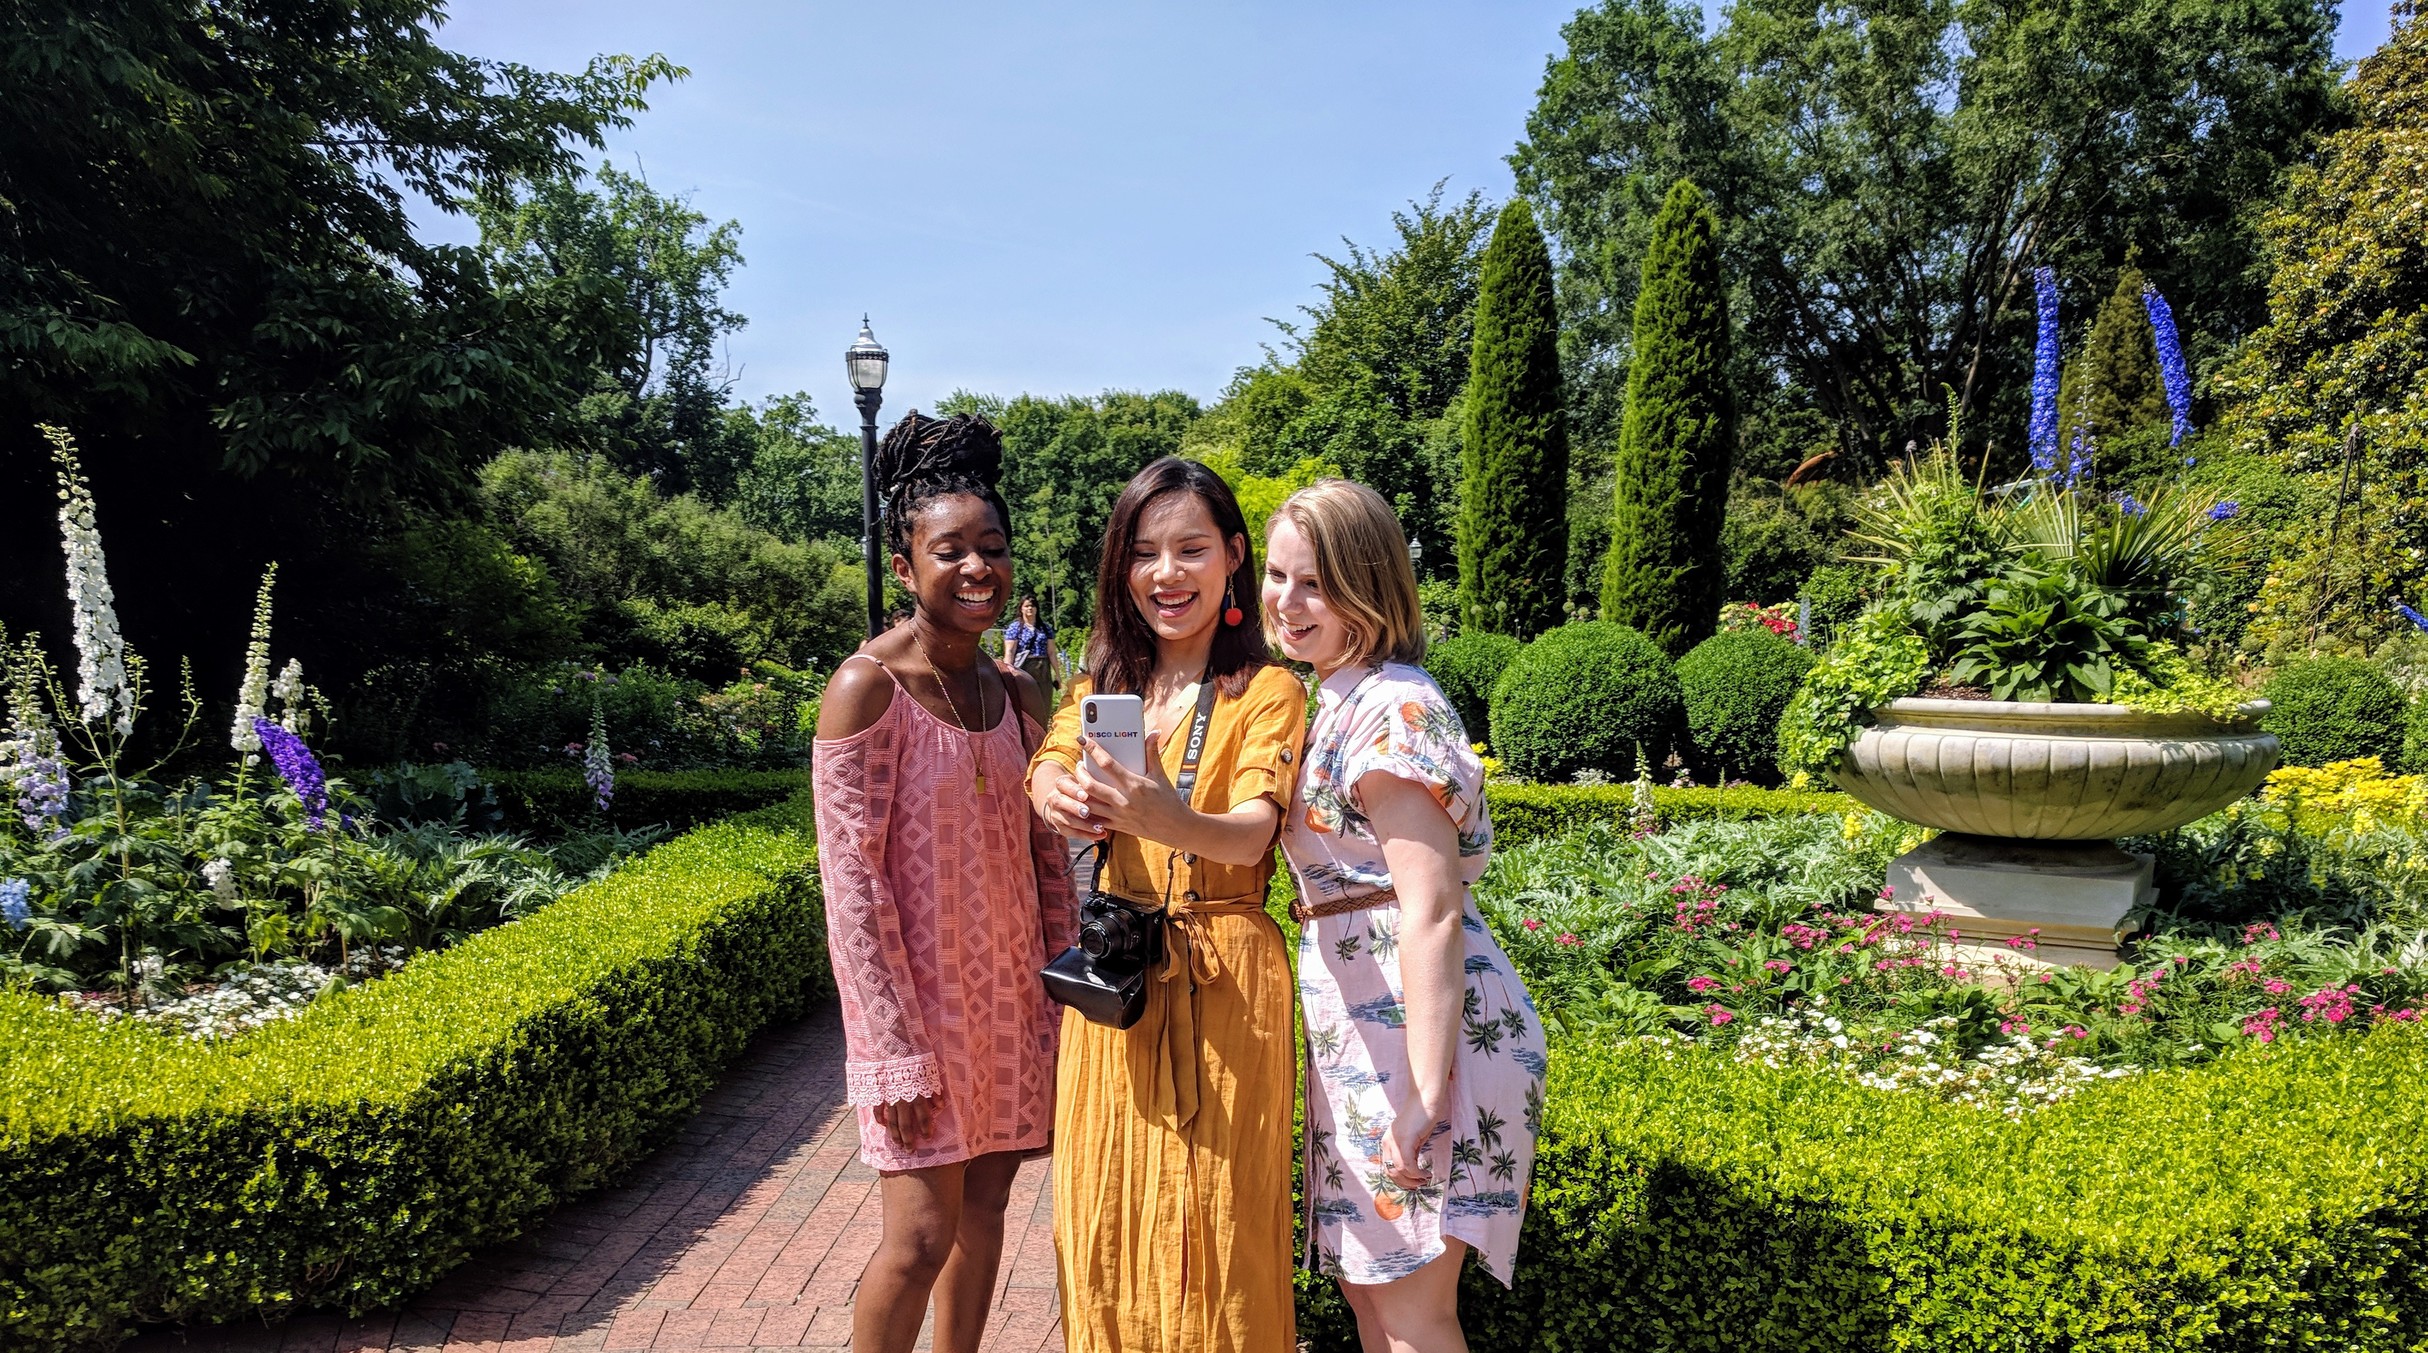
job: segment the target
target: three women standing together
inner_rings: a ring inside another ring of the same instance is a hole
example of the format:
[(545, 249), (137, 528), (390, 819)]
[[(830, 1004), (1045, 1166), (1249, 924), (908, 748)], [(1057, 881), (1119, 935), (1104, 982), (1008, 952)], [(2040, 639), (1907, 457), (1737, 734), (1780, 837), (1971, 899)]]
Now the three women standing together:
[[(1523, 988), (1467, 896), (1490, 851), (1481, 769), (1448, 702), (1421, 670), (1422, 631), (1404, 537), (1373, 491), (1331, 480), (1295, 495), (1272, 518), (1261, 572), (1233, 494), (1203, 465), (1166, 457), (1141, 470), (1116, 501), (1107, 530), (1085, 671), (1050, 722), (1033, 679), (981, 657), (977, 643), (1010, 596), (1009, 517), (994, 489), (1001, 446), (984, 419), (910, 416), (892, 430), (878, 456), (895, 571), (916, 612), (838, 669), (822, 704), (815, 771), (822, 868), (864, 1158), (883, 1175), (884, 1236), (855, 1296), (855, 1349), (909, 1350), (933, 1294), (938, 1350), (977, 1349), (1000, 1255), (1003, 1207), (1019, 1160), (1051, 1146), (1063, 1324), (1073, 1353), (1169, 1350), (1293, 1353), (1290, 1127), (1298, 1062), (1290, 955), (1265, 905), (1278, 842), (1299, 879), (1297, 997), (1306, 1021), (1307, 1258), (1341, 1282), (1368, 1349), (1463, 1349), (1454, 1296), (1467, 1249), (1509, 1282), (1533, 1154), (1545, 1066), (1542, 1030)], [(1093, 1023), (1047, 1000), (1038, 970), (1072, 942), (1077, 911), (1063, 839), (1104, 843), (1096, 889), (1159, 911), (1163, 956), (1146, 971), (1144, 1014), (1127, 1029)], [(1140, 695), (1149, 732), (1144, 774), (1128, 770), (1081, 735), (1080, 708), (1090, 692)], [(1312, 728), (1301, 682), (1269, 657), (1268, 642), (1321, 681)], [(1205, 682), (1214, 692), (1199, 747), (1185, 748)], [(1195, 777), (1186, 800), (1172, 787), (1187, 762)]]

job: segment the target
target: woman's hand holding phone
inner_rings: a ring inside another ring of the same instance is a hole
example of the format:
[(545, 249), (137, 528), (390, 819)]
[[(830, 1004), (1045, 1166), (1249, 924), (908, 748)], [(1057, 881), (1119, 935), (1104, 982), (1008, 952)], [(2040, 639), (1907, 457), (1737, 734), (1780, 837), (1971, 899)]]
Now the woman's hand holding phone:
[(1161, 734), (1149, 733), (1144, 740), (1144, 774), (1129, 769), (1094, 738), (1082, 738), (1081, 751), (1086, 774), (1066, 781), (1080, 804), (1085, 820), (1103, 829), (1154, 841), (1171, 842), (1187, 809), (1163, 773), (1161, 762)]

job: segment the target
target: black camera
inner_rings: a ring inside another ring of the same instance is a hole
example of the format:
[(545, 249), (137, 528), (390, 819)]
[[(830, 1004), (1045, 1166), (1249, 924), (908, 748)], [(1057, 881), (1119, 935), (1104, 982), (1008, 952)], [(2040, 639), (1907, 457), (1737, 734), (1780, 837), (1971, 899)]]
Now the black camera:
[(1165, 919), (1161, 909), (1139, 905), (1098, 891), (1082, 901), (1078, 945), (1065, 951), (1046, 966), (1041, 976), (1050, 997), (1078, 1011), (1089, 1021), (1128, 1030), (1143, 1016), (1147, 969), (1163, 957)]

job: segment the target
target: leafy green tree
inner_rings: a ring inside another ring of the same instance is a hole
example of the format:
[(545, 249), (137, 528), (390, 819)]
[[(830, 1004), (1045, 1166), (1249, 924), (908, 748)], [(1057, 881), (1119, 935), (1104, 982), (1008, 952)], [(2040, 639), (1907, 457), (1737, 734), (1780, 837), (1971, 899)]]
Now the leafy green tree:
[(1558, 328), (1551, 260), (1530, 208), (1522, 199), (1504, 206), (1484, 255), (1464, 412), (1461, 506), (1458, 541), (1461, 628), (1529, 638), (1562, 622), (1565, 600), (1567, 448), (1558, 351)]
[(810, 394), (798, 392), (770, 399), (760, 406), (727, 408), (728, 437), (752, 447), (750, 463), (742, 473), (734, 505), (748, 524), (799, 541), (824, 540), (849, 543), (855, 551), (861, 530), (860, 438), (856, 432), (844, 432), (822, 422)]
[(2349, 86), (2358, 124), (2327, 139), (2317, 166), (2296, 173), (2288, 198), (2263, 221), (2276, 261), (2268, 282), (2268, 319), (2216, 377), (2211, 391), (2225, 407), (2215, 434), (2239, 451), (2267, 458), (2303, 483), (2314, 510), (2295, 519), (2272, 541), (2279, 561), (2259, 590), (2249, 643), (2282, 654), (2325, 648), (2368, 649), (2409, 627), (2395, 604), (2428, 610), (2428, 380), (2428, 259), (2419, 248), (2428, 193), (2428, 25), (2415, 15), (2401, 18), (2387, 44), (2359, 65)]
[(1744, 335), (1736, 370), (1741, 405), (1768, 421), (1775, 402), (1818, 409), (1858, 469), (1944, 431), (1950, 390), (1964, 425), (2018, 458), (2032, 337), (2031, 266), (2047, 262), (2066, 280), (2111, 276), (2132, 248), (2174, 302), (2196, 356), (2216, 353), (2258, 319), (2257, 240), (2244, 205), (2269, 195), (2336, 116), (2331, 0), (1865, 0), (1819, 8), (1804, 0), (1742, 0), (1707, 37), (1695, 8), (1668, 0), (1606, 0), (1568, 24), (1513, 165), (1560, 244), (1573, 326), (1595, 353), (1577, 369), (1601, 385), (1575, 402), (1607, 411), (1620, 357), (1618, 326), (1666, 184), (1689, 176), (1714, 199)]
[(335, 681), (336, 616), (352, 599), (367, 545), (402, 530), (415, 507), (460, 505), (478, 465), (503, 447), (539, 439), (573, 404), (588, 336), (563, 332), (523, 294), (492, 288), (478, 251), (417, 239), (407, 205), (415, 198), (442, 206), (562, 171), (632, 117), (650, 84), (681, 73), (662, 59), (603, 58), (568, 76), (446, 51), (433, 36), (442, 11), (431, 1), (262, 0), (242, 5), (161, 0), (95, 0), (0, 10), (0, 575), (0, 618), (55, 633), (57, 552), (36, 419), (73, 427), (111, 529), (111, 562), (130, 642), (164, 660), (193, 655), (209, 688), (230, 689), (255, 580), (272, 554), (287, 562), (280, 609), (306, 668)]
[(715, 502), (732, 498), (754, 445), (745, 428), (730, 427), (723, 416), (727, 383), (714, 368), (719, 343), (747, 321), (721, 304), (721, 293), (741, 259), (738, 222), (711, 223), (681, 200), (658, 193), (641, 178), (602, 166), (592, 187), (574, 170), (529, 185), (510, 199), (495, 195), (474, 205), (494, 285), (529, 296), (535, 309), (552, 314), (563, 333), (586, 336), (590, 362), (577, 414), (563, 430), (563, 440), (602, 453), (629, 472), (648, 475), (670, 494), (696, 489)]
[(1719, 224), (1697, 187), (1683, 178), (1673, 186), (1655, 225), (1637, 294), (1627, 404), (1618, 453), (1610, 549), (1601, 596), (1602, 617), (1643, 631), (1675, 658), (1714, 633), (1726, 578), (1721, 542), (1735, 436), (1734, 411), (1728, 378), (1730, 327), (1718, 242)]

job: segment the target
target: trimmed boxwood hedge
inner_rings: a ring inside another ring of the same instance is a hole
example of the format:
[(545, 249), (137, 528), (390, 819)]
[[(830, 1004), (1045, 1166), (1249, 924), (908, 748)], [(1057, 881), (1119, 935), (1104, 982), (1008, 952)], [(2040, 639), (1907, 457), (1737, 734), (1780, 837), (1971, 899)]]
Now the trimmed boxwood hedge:
[(302, 1306), (362, 1311), (395, 1303), (572, 1196), (609, 1180), (671, 1134), (753, 1033), (831, 990), (806, 797), (685, 835), (534, 915), (418, 961), (394, 976), (335, 994), (297, 1017), (218, 1046), (183, 1041), (130, 1021), (103, 1025), (26, 996), (0, 993), (0, 1348), (51, 1349), (107, 1346), (138, 1321), (273, 1317)]
[[(1626, 822), (1633, 816), (1633, 788), (1629, 785), (1578, 786), (1493, 783), (1487, 786), (1487, 800), (1496, 848), (1558, 835), (1593, 824)], [(1854, 799), (1841, 793), (1737, 788), (1655, 788), (1653, 792), (1655, 813), (1666, 824), (1715, 818), (1761, 817), (1804, 812), (1844, 813), (1861, 807)]]
[[(747, 771), (701, 770), (693, 771), (619, 771), (608, 820), (626, 828), (662, 823), (680, 830), (776, 804), (806, 790), (810, 779), (808, 770)], [(511, 829), (521, 831), (598, 823), (593, 794), (576, 767), (483, 772)]]
[[(1476, 1349), (1549, 1351), (1641, 1347), (1696, 1353), (1832, 1353), (1888, 1349), (2185, 1351), (2418, 1350), (2428, 1336), (2428, 1030), (2388, 1024), (2365, 1034), (2291, 1041), (2191, 1069), (2106, 1081), (2018, 1121), (1913, 1094), (1869, 1090), (1834, 1075), (1663, 1053), (1656, 1045), (1555, 1047), (1545, 1128), (1513, 1291), (1470, 1267), (1461, 1307)], [(1319, 1350), (1355, 1347), (1335, 1300), (1302, 1294), (1302, 1334)]]

